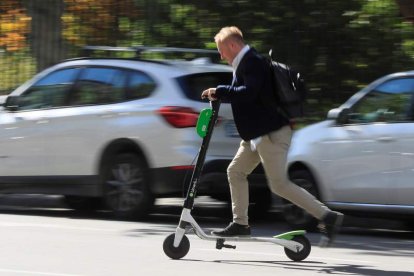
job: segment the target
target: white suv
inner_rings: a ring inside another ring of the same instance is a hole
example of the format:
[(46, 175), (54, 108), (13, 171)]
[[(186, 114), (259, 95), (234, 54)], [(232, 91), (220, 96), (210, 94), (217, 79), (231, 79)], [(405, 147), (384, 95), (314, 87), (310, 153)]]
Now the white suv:
[[(391, 74), (375, 81), (356, 94), (338, 108), (329, 111), (327, 120), (307, 127), (296, 132), (294, 136), (288, 158), (290, 176), (293, 181), (308, 190), (333, 209), (360, 216), (379, 216), (398, 219), (409, 218), (406, 222), (414, 226), (413, 218), (414, 214), (414, 71), (401, 73)], [(315, 222), (311, 217), (292, 205), (286, 202), (284, 210), (285, 217), (290, 224), (297, 226), (314, 226)]]
[[(93, 208), (103, 197), (107, 206), (119, 216), (140, 217), (148, 213), (156, 197), (182, 196), (186, 189), (201, 142), (194, 129), (199, 112), (210, 105), (199, 98), (203, 89), (230, 82), (232, 77), (231, 67), (209, 62), (205, 60), (179, 61), (108, 58), (80, 58), (62, 62), (42, 72), (18, 88), (9, 95), (0, 114), (0, 193), (11, 193), (62, 194), (72, 208)], [(236, 152), (240, 139), (234, 126), (230, 104), (223, 103), (220, 112), (220, 118), (212, 139), (206, 161), (200, 192), (223, 199), (229, 196), (226, 174), (226, 167)], [(252, 186), (263, 191), (267, 190), (265, 182), (261, 180)], [(255, 198), (259, 205), (264, 199)]]

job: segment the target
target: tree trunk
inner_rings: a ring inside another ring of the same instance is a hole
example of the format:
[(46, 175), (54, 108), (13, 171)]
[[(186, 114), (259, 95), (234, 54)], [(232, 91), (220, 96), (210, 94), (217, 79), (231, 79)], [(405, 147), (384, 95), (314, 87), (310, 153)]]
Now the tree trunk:
[(412, 22), (414, 22), (414, 4), (412, 0), (396, 0), (396, 1), (399, 6), (401, 14), (408, 20)]
[(31, 50), (37, 62), (37, 71), (40, 71), (54, 64), (64, 58), (65, 58), (65, 49), (62, 37), (62, 23), (61, 19), (64, 9), (64, 4), (63, 0), (23, 0), (24, 5), (28, 11), (28, 14), (32, 17), (31, 24), (31, 29), (30, 40)]

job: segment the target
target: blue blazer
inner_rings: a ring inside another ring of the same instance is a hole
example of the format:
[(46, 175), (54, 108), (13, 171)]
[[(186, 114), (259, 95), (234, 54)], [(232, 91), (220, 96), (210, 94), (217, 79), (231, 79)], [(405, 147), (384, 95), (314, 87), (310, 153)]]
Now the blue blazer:
[(279, 129), (284, 126), (289, 125), (289, 120), (270, 107), (273, 106), (266, 104), (268, 101), (274, 99), (272, 89), (270, 68), (267, 60), (257, 53), (255, 49), (251, 48), (244, 56), (240, 62), (231, 85), (219, 85), (216, 89), (216, 96), (222, 100), (230, 101), (235, 122), (238, 131), (242, 139), (246, 141), (262, 136)]

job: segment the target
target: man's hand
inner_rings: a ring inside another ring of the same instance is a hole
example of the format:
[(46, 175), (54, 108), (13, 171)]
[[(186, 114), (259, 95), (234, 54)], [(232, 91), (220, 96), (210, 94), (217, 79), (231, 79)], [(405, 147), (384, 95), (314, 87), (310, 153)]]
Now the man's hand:
[(217, 100), (216, 95), (215, 97), (216, 88), (211, 88), (204, 90), (201, 95), (202, 100), (203, 99), (207, 98), (211, 101), (213, 101)]

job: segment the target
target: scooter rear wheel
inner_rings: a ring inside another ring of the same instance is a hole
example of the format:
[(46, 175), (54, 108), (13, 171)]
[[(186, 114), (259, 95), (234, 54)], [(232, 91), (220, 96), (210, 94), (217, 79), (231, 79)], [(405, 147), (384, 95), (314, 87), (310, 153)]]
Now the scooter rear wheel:
[(311, 251), (311, 245), (309, 241), (304, 235), (293, 236), (292, 240), (297, 242), (303, 245), (303, 249), (300, 251), (299, 252), (295, 252), (287, 248), (284, 248), (285, 252), (288, 258), (294, 261), (301, 261), (307, 258)]
[(190, 247), (190, 243), (188, 238), (184, 235), (178, 247), (174, 247), (175, 232), (166, 237), (163, 243), (163, 249), (165, 254), (172, 259), (180, 259), (186, 255), (189, 251)]

